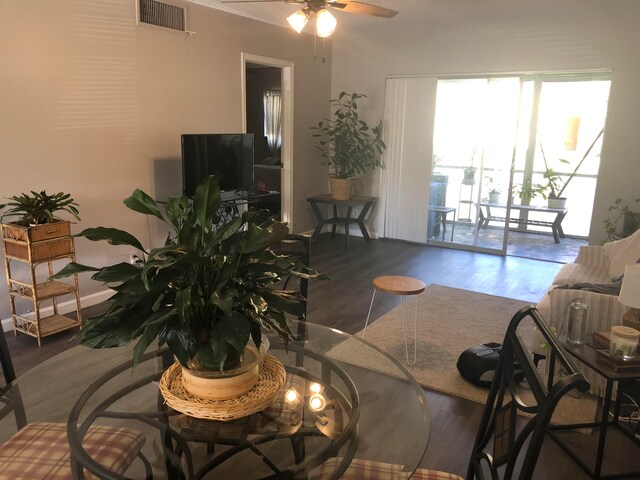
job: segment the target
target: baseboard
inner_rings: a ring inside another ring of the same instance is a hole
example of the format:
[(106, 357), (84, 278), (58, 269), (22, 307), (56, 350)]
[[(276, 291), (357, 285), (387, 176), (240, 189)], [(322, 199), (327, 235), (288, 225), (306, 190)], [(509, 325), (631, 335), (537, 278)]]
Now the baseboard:
[[(114, 292), (110, 289), (106, 289), (95, 293), (81, 297), (81, 308), (89, 307), (106, 301)], [(76, 304), (75, 300), (69, 300), (58, 304), (58, 311), (63, 314), (67, 313), (74, 312), (76, 308)], [(13, 330), (12, 318), (6, 318), (1, 320), (2, 327), (5, 332), (8, 332)], [(53, 306), (49, 306), (41, 309), (40, 311), (41, 315), (46, 316), (53, 314)], [(32, 318), (34, 314), (33, 312), (23, 315), (28, 318)]]
[[(357, 226), (355, 227), (351, 226), (349, 235), (362, 238), (362, 234), (360, 230)], [(331, 225), (325, 225), (320, 233), (329, 233), (331, 230)], [(368, 231), (369, 235), (371, 239), (377, 239), (378, 237), (376, 231)], [(340, 234), (344, 234), (344, 226), (337, 226), (336, 233)], [(315, 230), (310, 230), (301, 233), (307, 235), (311, 235)]]

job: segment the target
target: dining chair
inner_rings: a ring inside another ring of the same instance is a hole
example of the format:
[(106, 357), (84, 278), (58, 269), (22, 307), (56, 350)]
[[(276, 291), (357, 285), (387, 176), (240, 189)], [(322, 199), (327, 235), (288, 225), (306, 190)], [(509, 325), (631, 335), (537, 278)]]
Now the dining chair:
[(10, 384), (16, 377), (14, 368), (11, 359), (10, 354), (6, 340), (5, 334), (0, 325), (0, 362), (5, 380), (5, 385)]
[[(587, 393), (589, 384), (533, 306), (529, 306), (518, 311), (510, 322), (505, 335), (501, 353), (469, 461), (466, 476), (466, 480), (479, 479), (530, 480), (533, 475), (538, 457), (553, 413), (559, 401), (572, 389)], [(463, 480), (458, 475), (419, 468), (412, 476), (403, 466), (364, 459), (354, 459), (340, 479), (345, 480), (397, 480), (410, 478), (420, 480)], [(528, 342), (522, 339), (518, 328), (526, 317), (530, 319), (540, 330), (548, 346), (549, 370), (553, 371), (557, 362), (564, 370), (565, 374), (554, 380), (539, 373), (527, 348)], [(324, 464), (320, 476), (323, 480), (332, 478), (340, 459), (334, 458)], [(524, 389), (516, 377), (520, 378), (523, 373), (529, 388)], [(518, 414), (523, 415), (516, 421)]]
[[(16, 378), (15, 372), (6, 342), (5, 334), (0, 327), (0, 357), (2, 368), (7, 384), (0, 389), (0, 420), (13, 412), (16, 424), (17, 432), (0, 445), (0, 478), (15, 480), (49, 479), (62, 480), (74, 478), (70, 465), (70, 451), (67, 439), (67, 425), (62, 423), (47, 423), (41, 422), (27, 423), (25, 412), (18, 384), (11, 384)], [(86, 450), (97, 461), (118, 475), (122, 475), (139, 454), (145, 440), (144, 434), (136, 429), (97, 425), (88, 430), (83, 443)], [(88, 474), (84, 478), (95, 478)], [(146, 476), (150, 476), (149, 469)]]
[[(307, 235), (289, 234), (286, 238), (274, 246), (272, 250), (277, 254), (282, 255), (287, 255), (298, 258), (305, 268), (309, 270), (310, 264), (310, 251), (311, 237)], [(300, 293), (304, 298), (308, 298), (308, 279), (302, 278), (296, 280), (299, 282), (298, 287)], [(283, 288), (287, 289), (293, 277), (289, 276), (284, 280)], [(307, 308), (305, 303), (303, 315), (299, 318), (302, 320), (306, 319)]]

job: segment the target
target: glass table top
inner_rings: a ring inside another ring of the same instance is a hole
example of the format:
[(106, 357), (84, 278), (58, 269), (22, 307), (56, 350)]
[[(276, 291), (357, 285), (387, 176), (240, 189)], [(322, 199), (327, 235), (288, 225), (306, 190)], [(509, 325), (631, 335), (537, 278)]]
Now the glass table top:
[[(425, 452), (429, 436), (430, 419), (425, 397), (421, 388), (402, 364), (367, 342), (343, 332), (311, 323), (290, 322), (298, 338), (285, 347), (277, 336), (270, 335), (270, 353), (282, 362), (287, 372), (286, 382), (271, 406), (251, 416), (226, 422), (196, 419), (177, 412), (165, 405), (158, 389), (160, 375), (174, 360), (167, 350), (150, 351), (143, 362), (131, 371), (132, 346), (101, 350), (94, 350), (80, 346), (59, 354), (22, 375), (5, 393), (6, 398), (18, 395), (23, 404), (27, 422), (67, 422), (71, 417), (76, 426), (74, 435), (93, 424), (124, 426), (142, 431), (146, 438), (142, 452), (151, 465), (154, 478), (171, 478), (183, 475), (187, 478), (320, 478), (321, 465), (333, 456), (341, 459), (333, 472), (324, 471), (322, 478), (338, 478), (354, 457), (404, 465), (408, 473), (417, 468)], [(0, 419), (0, 443), (16, 432), (14, 415)], [(144, 464), (136, 460), (126, 474), (131, 478), (144, 478)], [(92, 461), (81, 448), (76, 457), (91, 470)]]

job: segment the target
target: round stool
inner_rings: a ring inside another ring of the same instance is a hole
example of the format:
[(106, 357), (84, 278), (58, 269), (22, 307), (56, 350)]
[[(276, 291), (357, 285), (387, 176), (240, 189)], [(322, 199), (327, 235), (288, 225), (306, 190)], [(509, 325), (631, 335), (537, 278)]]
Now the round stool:
[(401, 296), (403, 327), (405, 350), (408, 365), (414, 365), (417, 360), (417, 326), (418, 308), (416, 300), (414, 323), (414, 346), (413, 363), (409, 359), (409, 355), (407, 337), (407, 321), (406, 308), (404, 300), (405, 296), (421, 294), (425, 289), (425, 283), (417, 279), (403, 276), (383, 276), (373, 279), (373, 292), (369, 310), (362, 336), (364, 338), (369, 321), (377, 290), (378, 291), (389, 294)]

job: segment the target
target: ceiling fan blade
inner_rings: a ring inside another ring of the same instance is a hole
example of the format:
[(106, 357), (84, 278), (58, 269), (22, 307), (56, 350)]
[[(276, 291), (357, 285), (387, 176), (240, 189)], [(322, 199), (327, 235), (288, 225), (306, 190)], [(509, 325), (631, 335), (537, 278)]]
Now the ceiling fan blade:
[(221, 3), (226, 4), (231, 4), (254, 3), (274, 3), (278, 2), (287, 3), (305, 3), (305, 0), (222, 0)]
[[(341, 11), (352, 13), (369, 15), (387, 18), (391, 18), (397, 15), (397, 11), (353, 0), (341, 0), (340, 2), (336, 2), (336, 7), (341, 9)], [(334, 3), (329, 1), (328, 5), (334, 7)], [(345, 6), (337, 6), (342, 4)]]

